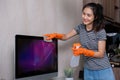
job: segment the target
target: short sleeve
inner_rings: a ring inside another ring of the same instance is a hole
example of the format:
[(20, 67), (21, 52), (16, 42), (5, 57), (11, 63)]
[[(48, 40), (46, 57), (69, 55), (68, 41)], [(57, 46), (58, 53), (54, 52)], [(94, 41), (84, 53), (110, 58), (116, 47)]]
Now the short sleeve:
[(106, 40), (107, 39), (106, 36), (106, 31), (103, 29), (99, 31), (98, 34), (97, 39), (100, 40)]
[(76, 26), (75, 25), (74, 29), (77, 33), (78, 35), (80, 32), (80, 31), (84, 26), (81, 24), (80, 24)]

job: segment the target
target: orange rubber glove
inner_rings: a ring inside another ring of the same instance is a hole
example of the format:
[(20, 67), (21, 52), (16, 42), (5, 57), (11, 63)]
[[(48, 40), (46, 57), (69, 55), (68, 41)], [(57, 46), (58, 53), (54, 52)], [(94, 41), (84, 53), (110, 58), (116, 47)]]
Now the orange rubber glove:
[(86, 49), (81, 47), (77, 49), (76, 47), (75, 49), (75, 44), (73, 44), (73, 49), (72, 47), (73, 53), (76, 57), (77, 56), (82, 54), (86, 56), (93, 57), (95, 53), (94, 52), (94, 51)]
[(63, 38), (64, 34), (53, 33), (51, 34), (46, 34), (44, 35), (48, 38), (45, 39), (50, 40), (54, 38), (61, 39)]
[(77, 49), (81, 47), (81, 44), (79, 43), (74, 43), (72, 48), (75, 49)]

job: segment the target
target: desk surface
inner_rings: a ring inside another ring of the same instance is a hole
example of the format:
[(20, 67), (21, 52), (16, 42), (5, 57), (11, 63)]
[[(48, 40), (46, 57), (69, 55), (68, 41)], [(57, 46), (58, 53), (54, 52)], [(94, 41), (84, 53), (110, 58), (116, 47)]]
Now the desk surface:
[[(65, 80), (65, 77), (56, 77), (51, 79), (49, 80)], [(84, 80), (82, 79), (73, 79), (76, 80)]]
[(65, 77), (56, 77), (51, 79), (49, 80), (65, 80)]

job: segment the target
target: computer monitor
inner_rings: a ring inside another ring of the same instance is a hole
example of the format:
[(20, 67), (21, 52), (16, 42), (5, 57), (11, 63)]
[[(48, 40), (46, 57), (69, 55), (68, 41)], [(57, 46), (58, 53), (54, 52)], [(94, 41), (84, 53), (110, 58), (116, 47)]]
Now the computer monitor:
[(44, 41), (44, 38), (39, 36), (35, 36), (21, 35), (16, 35), (15, 38), (15, 80), (49, 80), (49, 79), (57, 76), (58, 68), (58, 43), (57, 39), (54, 39), (50, 42), (48, 42)]

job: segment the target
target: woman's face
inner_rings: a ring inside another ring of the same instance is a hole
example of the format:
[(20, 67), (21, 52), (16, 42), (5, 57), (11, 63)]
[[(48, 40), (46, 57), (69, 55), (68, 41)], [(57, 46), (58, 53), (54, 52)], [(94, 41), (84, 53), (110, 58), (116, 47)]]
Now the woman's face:
[(89, 25), (93, 24), (94, 19), (94, 15), (92, 9), (89, 7), (87, 7), (83, 9), (82, 16), (82, 21), (85, 25)]

